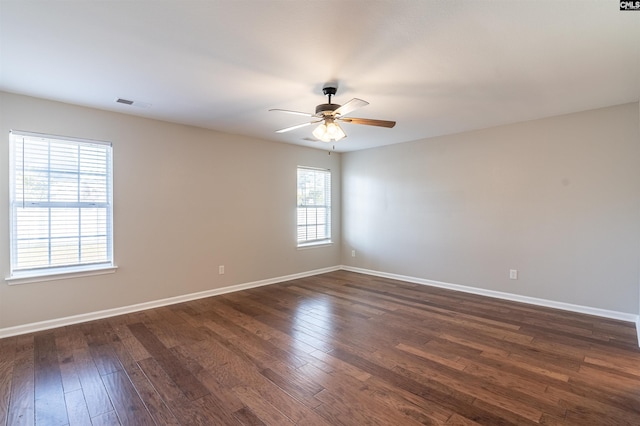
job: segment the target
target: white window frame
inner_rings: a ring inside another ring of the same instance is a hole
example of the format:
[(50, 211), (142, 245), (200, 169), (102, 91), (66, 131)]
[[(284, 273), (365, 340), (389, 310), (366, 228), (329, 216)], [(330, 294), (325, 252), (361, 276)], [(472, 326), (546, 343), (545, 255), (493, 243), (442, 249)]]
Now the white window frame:
[[(112, 144), (107, 142), (13, 130), (10, 133), (10, 249), (11, 255), (10, 276), (5, 279), (10, 284), (17, 284), (115, 272), (116, 268), (113, 261), (113, 165)], [(47, 241), (47, 260), (27, 266), (19, 261), (18, 248), (19, 209), (46, 209), (49, 218), (36, 224), (47, 231), (46, 237), (24, 237), (21, 241), (36, 240)], [(53, 211), (60, 209), (78, 209), (78, 226), (77, 235), (68, 238), (78, 238), (78, 257), (76, 262), (56, 263), (52, 261), (52, 241), (61, 238), (55, 236), (56, 223), (51, 218)], [(18, 185), (24, 189), (24, 183), (17, 175), (25, 176), (25, 146), (29, 143), (47, 144), (47, 151), (44, 155), (40, 151), (32, 157), (46, 158), (47, 166), (41, 169), (41, 173), (48, 176), (46, 185), (47, 199), (26, 199), (24, 194), (16, 194)], [(51, 168), (51, 143), (78, 149), (78, 168), (74, 171), (62, 171)], [(103, 151), (104, 157), (105, 172), (97, 174), (81, 170), (81, 147), (88, 147)], [(82, 209), (90, 209), (102, 211), (105, 216), (105, 233), (85, 235), (82, 230)], [(70, 193), (76, 196), (75, 201), (54, 201), (51, 193), (52, 189), (51, 176), (63, 173), (78, 181), (71, 186), (64, 184), (64, 190), (73, 189)], [(105, 199), (101, 201), (81, 199), (81, 180), (82, 176), (104, 176), (104, 185), (99, 184), (99, 189), (105, 191)], [(105, 247), (99, 258), (88, 260), (82, 258), (82, 238), (106, 237)]]
[[(331, 186), (331, 170), (304, 166), (297, 166), (297, 199), (296, 230), (297, 246), (300, 248), (332, 244), (331, 218), (331, 199), (332, 195)], [(323, 192), (322, 198), (323, 203), (318, 204), (310, 202), (314, 201), (309, 192), (314, 190)], [(308, 177), (313, 176), (314, 183), (304, 186), (304, 182), (301, 182), (301, 173)]]

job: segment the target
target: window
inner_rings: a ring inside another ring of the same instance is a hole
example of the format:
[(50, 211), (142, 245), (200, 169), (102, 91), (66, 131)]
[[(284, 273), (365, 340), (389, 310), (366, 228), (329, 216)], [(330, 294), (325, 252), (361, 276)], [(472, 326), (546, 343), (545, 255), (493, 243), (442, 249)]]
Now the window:
[(112, 148), (110, 143), (12, 131), (10, 137), (11, 161), (11, 186), (10, 190), (11, 222), (11, 277), (18, 277), (82, 271), (113, 267), (112, 202)]
[(298, 167), (297, 172), (297, 238), (298, 246), (300, 246), (331, 242), (331, 170), (309, 168), (305, 167)]

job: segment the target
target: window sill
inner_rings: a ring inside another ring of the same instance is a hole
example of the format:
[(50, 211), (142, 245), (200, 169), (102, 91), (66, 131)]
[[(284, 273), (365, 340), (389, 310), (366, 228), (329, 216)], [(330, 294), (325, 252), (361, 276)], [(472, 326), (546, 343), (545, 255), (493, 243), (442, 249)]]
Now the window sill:
[(71, 268), (54, 272), (48, 272), (39, 274), (33, 273), (16, 274), (10, 277), (4, 278), (8, 285), (15, 285), (66, 279), (115, 273), (117, 269), (117, 266), (103, 266), (87, 269)]
[(334, 243), (331, 241), (319, 241), (321, 242), (316, 242), (301, 244), (297, 246), (297, 249), (300, 250), (315, 248), (331, 246)]

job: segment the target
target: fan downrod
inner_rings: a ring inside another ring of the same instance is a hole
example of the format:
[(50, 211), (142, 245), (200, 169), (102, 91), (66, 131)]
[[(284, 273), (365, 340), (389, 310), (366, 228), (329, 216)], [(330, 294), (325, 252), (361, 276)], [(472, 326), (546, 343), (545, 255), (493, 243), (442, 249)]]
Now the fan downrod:
[(337, 104), (332, 104), (331, 99), (337, 92), (337, 83), (331, 82), (324, 85), (322, 90), (324, 95), (328, 96), (328, 103), (324, 104), (317, 105), (315, 111), (316, 115), (332, 115), (330, 114), (341, 106)]

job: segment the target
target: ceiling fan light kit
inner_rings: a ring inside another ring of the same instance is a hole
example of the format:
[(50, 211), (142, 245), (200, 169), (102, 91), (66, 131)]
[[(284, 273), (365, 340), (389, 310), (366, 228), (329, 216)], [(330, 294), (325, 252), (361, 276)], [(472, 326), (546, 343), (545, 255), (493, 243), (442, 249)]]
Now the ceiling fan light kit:
[(346, 117), (346, 115), (357, 109), (368, 105), (368, 102), (357, 98), (352, 99), (344, 105), (335, 104), (331, 102), (331, 97), (337, 93), (337, 83), (326, 83), (323, 88), (323, 94), (328, 96), (328, 103), (317, 105), (315, 110), (315, 114), (279, 109), (271, 109), (268, 111), (276, 111), (316, 118), (316, 120), (278, 130), (276, 133), (283, 133), (313, 124), (320, 123), (312, 132), (313, 136), (319, 140), (326, 142), (338, 141), (346, 137), (346, 134), (339, 124), (339, 121), (348, 123), (391, 128), (395, 126), (395, 121), (391, 121), (360, 118)]
[(346, 135), (341, 127), (331, 119), (326, 119), (324, 124), (322, 123), (312, 132), (314, 136), (324, 142), (338, 141), (346, 137)]

